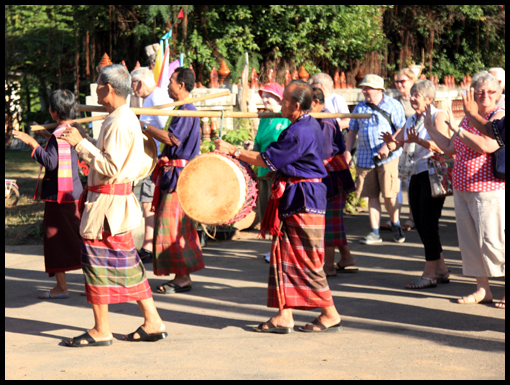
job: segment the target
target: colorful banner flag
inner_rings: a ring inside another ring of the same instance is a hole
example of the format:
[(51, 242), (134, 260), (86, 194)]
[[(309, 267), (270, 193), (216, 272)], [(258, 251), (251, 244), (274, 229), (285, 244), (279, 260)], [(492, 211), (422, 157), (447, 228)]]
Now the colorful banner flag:
[(156, 84), (158, 83), (161, 72), (163, 68), (163, 63), (164, 57), (163, 42), (161, 39), (160, 43), (159, 48), (153, 70), (154, 78)]
[(170, 80), (170, 78), (175, 70), (176, 69), (181, 66), (180, 65), (180, 60), (176, 60), (171, 63), (167, 64), (163, 70), (163, 75), (161, 76), (161, 80), (159, 84), (158, 82), (158, 87), (163, 88), (161, 89), (167, 90)]

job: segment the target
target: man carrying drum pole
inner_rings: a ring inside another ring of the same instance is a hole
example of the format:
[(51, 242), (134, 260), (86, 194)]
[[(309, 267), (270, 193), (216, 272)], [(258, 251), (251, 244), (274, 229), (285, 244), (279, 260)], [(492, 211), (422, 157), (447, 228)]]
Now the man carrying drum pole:
[(251, 164), (268, 168), (278, 174), (272, 188), (272, 195), (261, 226), (262, 237), (268, 231), (273, 235), (268, 290), (268, 306), (280, 309), (276, 316), (254, 328), (255, 332), (285, 334), (293, 331), (294, 323), (292, 309), (300, 309), (309, 310), (321, 307), (321, 313), (318, 318), (299, 330), (305, 332), (335, 332), (340, 330), (340, 316), (336, 310), (323, 268), (324, 256), (324, 234), (327, 188), (321, 181), (328, 174), (323, 164), (323, 156), (324, 138), (318, 122), (308, 114), (312, 101), (312, 89), (307, 83), (293, 80), (285, 90), (282, 103), (282, 116), (290, 120), (292, 124), (282, 132), (277, 142), (271, 143), (263, 153), (244, 150), (242, 147), (236, 147), (219, 139), (215, 141), (216, 149)]
[[(177, 117), (169, 118), (163, 130), (157, 128), (149, 124), (142, 123), (142, 130), (161, 143), (161, 157), (153, 174), (153, 180), (156, 185), (153, 200), (152, 210), (156, 212), (156, 222), (154, 240), (153, 270), (155, 275), (160, 276), (175, 274), (174, 279), (158, 287), (158, 293), (167, 294), (189, 292), (192, 287), (191, 274), (204, 268), (204, 262), (198, 234), (192, 223), (191, 219), (185, 214), (178, 200), (176, 189), (178, 178), (184, 167), (188, 162), (200, 154), (200, 126), (198, 117)], [(180, 66), (172, 75), (168, 88), (169, 96), (175, 101), (181, 101), (187, 99), (194, 87), (195, 77), (192, 70)], [(196, 111), (194, 104), (183, 104), (177, 110)]]

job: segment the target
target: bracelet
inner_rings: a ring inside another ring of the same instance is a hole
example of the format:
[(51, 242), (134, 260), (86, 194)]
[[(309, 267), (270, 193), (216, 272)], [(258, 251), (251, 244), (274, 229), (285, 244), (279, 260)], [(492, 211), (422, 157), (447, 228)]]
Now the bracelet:
[(459, 126), (458, 128), (460, 129), (457, 131), (457, 135), (459, 135), (463, 130), (464, 132), (464, 128), (463, 128)]

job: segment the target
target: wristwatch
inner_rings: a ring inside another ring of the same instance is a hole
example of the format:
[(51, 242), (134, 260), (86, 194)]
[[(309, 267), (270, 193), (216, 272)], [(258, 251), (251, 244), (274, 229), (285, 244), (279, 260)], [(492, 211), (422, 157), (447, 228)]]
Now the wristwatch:
[(238, 159), (239, 159), (241, 154), (241, 150), (244, 149), (240, 146), (237, 146), (236, 150), (234, 154), (234, 156)]
[(147, 123), (145, 123), (142, 127), (142, 132), (146, 132), (146, 131), (148, 127)]

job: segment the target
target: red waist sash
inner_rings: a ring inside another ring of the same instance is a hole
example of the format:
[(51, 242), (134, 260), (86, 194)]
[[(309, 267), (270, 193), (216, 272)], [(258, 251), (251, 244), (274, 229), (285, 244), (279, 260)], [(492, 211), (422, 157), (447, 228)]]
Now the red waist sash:
[(328, 172), (338, 171), (342, 171), (350, 168), (346, 161), (344, 154), (338, 154), (328, 159), (323, 160), (323, 163), (326, 168)]
[(160, 158), (154, 170), (152, 180), (155, 185), (155, 187), (151, 209), (154, 213), (159, 205), (159, 203), (161, 196), (160, 185), (161, 183), (162, 171), (166, 172), (168, 167), (185, 167), (190, 161), (183, 159), (169, 159), (165, 156)]
[(87, 197), (87, 192), (90, 191), (94, 193), (109, 195), (131, 195), (133, 191), (131, 181), (123, 184), (110, 184), (94, 186), (86, 186), (81, 195), (79, 201), (78, 205), (80, 216), (82, 215)]
[(317, 183), (321, 183), (323, 179), (319, 178), (308, 179), (300, 178), (277, 178), (273, 183), (271, 190), (271, 194), (261, 226), (259, 236), (264, 239), (267, 232), (274, 236), (275, 235), (281, 236), (279, 213), (279, 202), (285, 191), (287, 185), (291, 185), (304, 182)]

